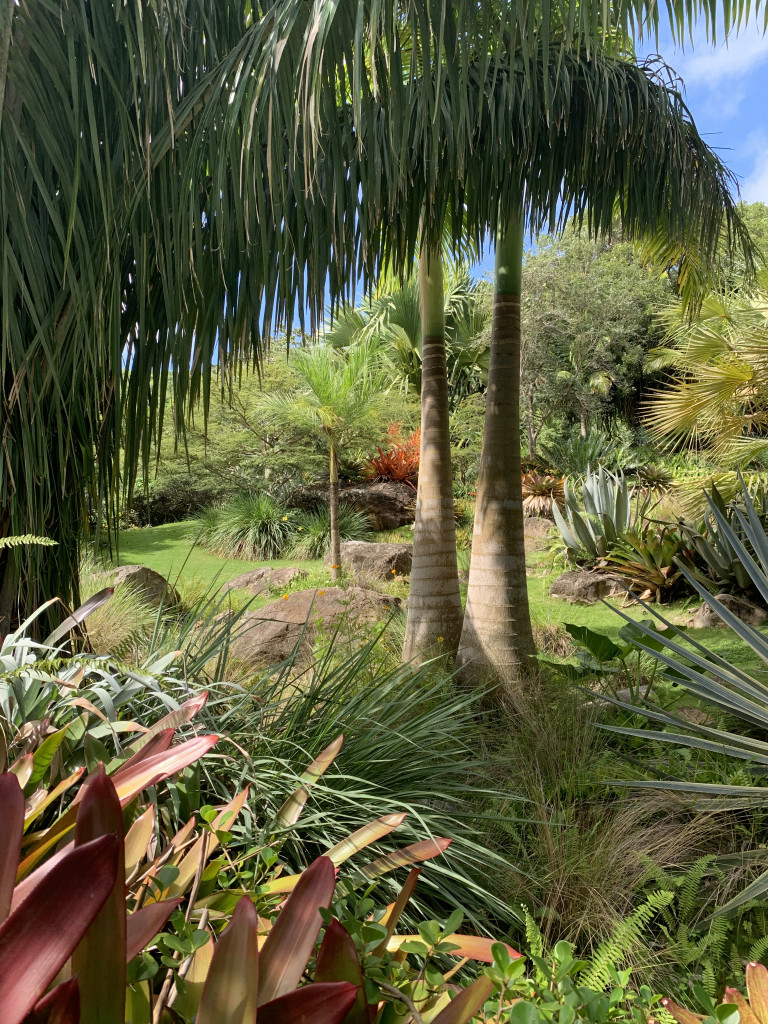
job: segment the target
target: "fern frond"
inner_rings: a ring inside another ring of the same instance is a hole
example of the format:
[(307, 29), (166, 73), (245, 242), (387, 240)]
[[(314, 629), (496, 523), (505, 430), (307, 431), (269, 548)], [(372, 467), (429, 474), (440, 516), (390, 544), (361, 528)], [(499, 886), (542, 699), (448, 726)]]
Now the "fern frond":
[(0, 550), (2, 549), (36, 545), (39, 546), (55, 546), (58, 542), (49, 538), (40, 537), (30, 534), (25, 535), (9, 536), (0, 539)]
[(768, 953), (768, 935), (764, 935), (750, 946), (748, 960), (751, 962), (764, 962), (765, 958)]
[(651, 893), (643, 903), (627, 917), (617, 923), (609, 937), (599, 945), (590, 963), (579, 976), (579, 985), (588, 988), (600, 990), (610, 987), (611, 981), (609, 968), (617, 969), (626, 962), (642, 940), (643, 933), (653, 919), (674, 900), (674, 893), (664, 890)]
[(539, 957), (544, 956), (544, 939), (541, 930), (527, 907), (524, 907), (526, 940), (527, 944), (527, 948), (532, 955)]
[(697, 859), (681, 880), (678, 898), (678, 915), (680, 920), (689, 923), (696, 910), (700, 908), (700, 900), (699, 896), (702, 879), (712, 871), (713, 855), (706, 855)]

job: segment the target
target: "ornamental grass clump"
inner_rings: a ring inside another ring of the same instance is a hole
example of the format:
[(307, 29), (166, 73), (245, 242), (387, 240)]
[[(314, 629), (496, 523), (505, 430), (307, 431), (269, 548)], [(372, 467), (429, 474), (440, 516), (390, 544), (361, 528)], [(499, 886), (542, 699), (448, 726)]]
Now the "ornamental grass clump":
[[(324, 503), (314, 511), (300, 515), (296, 521), (292, 552), (303, 559), (313, 560), (323, 558), (330, 553), (331, 545), (330, 511), (328, 504)], [(368, 539), (371, 532), (370, 520), (367, 514), (341, 501), (338, 520), (340, 541), (359, 541)]]
[(194, 521), (197, 529), (196, 536), (200, 543), (214, 553), (223, 557), (256, 560), (271, 560), (280, 558), (290, 545), (297, 522), (297, 512), (286, 509), (267, 493), (239, 495), (219, 506), (206, 510)]

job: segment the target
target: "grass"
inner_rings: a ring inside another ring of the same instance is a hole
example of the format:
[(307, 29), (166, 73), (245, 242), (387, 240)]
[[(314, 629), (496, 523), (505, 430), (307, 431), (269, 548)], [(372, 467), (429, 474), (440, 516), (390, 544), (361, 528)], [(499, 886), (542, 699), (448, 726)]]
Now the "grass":
[[(269, 561), (258, 561), (222, 558), (197, 545), (193, 546), (189, 539), (190, 523), (177, 523), (160, 526), (121, 531), (119, 537), (119, 564), (142, 564), (154, 569), (180, 588), (183, 596), (202, 590), (215, 580), (221, 584), (251, 569), (267, 565), (278, 566), (301, 565), (309, 574), (306, 580), (297, 581), (290, 589), (318, 586), (333, 586), (329, 570), (320, 560), (301, 561), (295, 557)], [(618, 632), (624, 621), (605, 603), (584, 606), (571, 604), (549, 596), (549, 590), (557, 571), (545, 574), (546, 563), (536, 552), (530, 560), (535, 574), (528, 577), (528, 590), (533, 622), (540, 628), (556, 628), (567, 622), (586, 627), (604, 633), (618, 643)], [(728, 629), (703, 629), (696, 631), (696, 638), (726, 658), (737, 660), (745, 670), (753, 672), (765, 669), (752, 653)], [(690, 603), (680, 602), (663, 608), (662, 613), (676, 624), (684, 624), (693, 612)], [(644, 617), (643, 609), (631, 606), (622, 610), (633, 619)], [(273, 595), (255, 599), (250, 606), (255, 609), (273, 600)], [(371, 534), (371, 540), (393, 540), (393, 531), (387, 534)], [(410, 531), (397, 531), (405, 540)]]

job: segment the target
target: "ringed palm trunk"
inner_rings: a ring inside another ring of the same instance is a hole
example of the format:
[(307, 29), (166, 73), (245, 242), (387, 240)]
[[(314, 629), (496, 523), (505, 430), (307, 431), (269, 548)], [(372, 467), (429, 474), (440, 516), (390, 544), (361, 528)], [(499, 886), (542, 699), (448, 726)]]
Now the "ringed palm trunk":
[(408, 616), (403, 656), (404, 661), (426, 658), (440, 652), (455, 654), (461, 632), (462, 610), (458, 579), (449, 428), (448, 386), (445, 341), (443, 268), (439, 252), (422, 251), (419, 262), (419, 280), (422, 332), (421, 446)]
[(466, 609), (457, 661), (460, 681), (471, 686), (498, 679), (511, 692), (517, 687), (535, 650), (531, 627), (526, 579), (521, 478), (520, 417), (521, 286), (523, 246), (523, 217), (521, 212), (497, 235), (495, 285), (488, 386)]
[(332, 578), (337, 579), (341, 560), (340, 545), (339, 514), (339, 471), (338, 456), (335, 448), (331, 446), (330, 457), (329, 503), (330, 535), (330, 557)]

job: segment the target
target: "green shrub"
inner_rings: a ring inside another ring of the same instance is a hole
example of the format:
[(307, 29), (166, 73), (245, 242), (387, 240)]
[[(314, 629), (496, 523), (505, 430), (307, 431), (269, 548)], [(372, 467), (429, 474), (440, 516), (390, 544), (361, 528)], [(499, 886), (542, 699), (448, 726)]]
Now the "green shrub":
[(216, 507), (208, 509), (195, 520), (197, 530), (196, 537), (206, 548), (223, 557), (262, 560), (278, 559), (283, 555), (292, 540), (298, 517), (296, 512), (286, 509), (266, 493), (239, 495)]
[[(314, 560), (323, 558), (330, 552), (330, 512), (327, 504), (323, 504), (316, 511), (299, 514), (296, 523), (295, 543), (291, 551), (303, 559)], [(339, 508), (339, 528), (341, 541), (354, 541), (365, 540), (371, 533), (371, 524), (367, 514), (341, 502)]]

